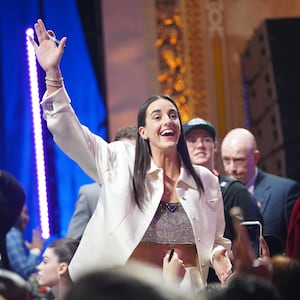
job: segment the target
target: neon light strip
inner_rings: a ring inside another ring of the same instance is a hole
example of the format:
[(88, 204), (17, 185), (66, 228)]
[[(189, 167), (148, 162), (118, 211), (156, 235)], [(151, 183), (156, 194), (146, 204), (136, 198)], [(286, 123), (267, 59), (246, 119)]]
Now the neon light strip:
[(40, 102), (38, 83), (38, 77), (37, 70), (35, 53), (31, 43), (28, 37), (29, 36), (33, 37), (34, 33), (32, 28), (26, 29), (26, 41), (30, 82), (31, 102), (33, 125), (34, 141), (35, 153), (36, 171), (38, 191), (39, 212), (41, 231), (43, 238), (47, 239), (50, 235), (49, 223), (48, 204), (48, 199), (47, 195), (44, 153), (43, 139), (41, 119), (41, 114), (39, 100)]

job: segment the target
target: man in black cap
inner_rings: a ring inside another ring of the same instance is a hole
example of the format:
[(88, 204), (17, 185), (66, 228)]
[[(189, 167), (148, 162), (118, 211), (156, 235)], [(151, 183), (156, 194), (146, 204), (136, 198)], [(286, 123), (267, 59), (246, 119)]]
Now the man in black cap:
[[(260, 221), (263, 225), (263, 218), (256, 203), (244, 185), (238, 181), (218, 173), (214, 168), (215, 154), (217, 152), (216, 131), (211, 123), (201, 118), (194, 118), (183, 124), (183, 131), (186, 139), (188, 151), (192, 162), (195, 165), (200, 165), (207, 168), (218, 177), (223, 198), (224, 205), (225, 227), (224, 236), (232, 241), (234, 240), (235, 236), (234, 228), (232, 222), (229, 212), (231, 208), (237, 206), (241, 208), (243, 215), (243, 219), (246, 221)], [(209, 269), (208, 282), (217, 282), (219, 281), (212, 268)]]
[(189, 153), (191, 160), (194, 165), (200, 165), (206, 167), (214, 174), (218, 176), (224, 203), (225, 221), (226, 225), (224, 235), (227, 239), (228, 237), (232, 242), (234, 238), (234, 231), (229, 212), (232, 207), (236, 206), (240, 207), (243, 213), (243, 219), (246, 221), (260, 221), (263, 225), (263, 219), (259, 209), (255, 201), (243, 184), (238, 181), (218, 173), (214, 168), (214, 156), (217, 150), (216, 136), (216, 132), (212, 124), (209, 122), (200, 118), (194, 118), (183, 125), (183, 129), (186, 140)]
[(24, 191), (22, 187), (16, 178), (9, 173), (3, 170), (0, 170), (0, 268), (4, 268), (9, 269), (9, 266), (6, 249), (6, 234), (9, 230), (14, 224), (22, 209), (23, 205), (25, 201), (25, 195)]

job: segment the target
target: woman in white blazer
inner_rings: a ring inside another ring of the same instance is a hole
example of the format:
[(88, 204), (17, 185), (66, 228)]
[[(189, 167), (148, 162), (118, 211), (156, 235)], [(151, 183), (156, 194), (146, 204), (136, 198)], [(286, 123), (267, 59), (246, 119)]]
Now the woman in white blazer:
[(62, 39), (58, 46), (50, 37), (41, 19), (34, 25), (39, 44), (31, 39), (38, 61), (46, 73), (46, 82), (47, 90), (41, 103), (44, 117), (56, 143), (70, 158), (77, 162), (86, 173), (97, 182), (101, 182), (103, 189), (96, 209), (84, 233), (80, 244), (70, 264), (70, 275), (75, 280), (84, 273), (100, 268), (126, 264), (131, 259), (162, 266), (164, 258), (172, 248), (183, 262), (186, 270), (180, 284), (195, 291), (206, 283), (208, 267), (211, 263), (223, 283), (231, 272), (231, 264), (228, 255), (231, 245), (230, 241), (223, 238), (224, 226), (224, 210), (218, 180), (206, 168), (199, 166), (192, 166), (182, 131), (182, 122), (175, 102), (168, 95), (155, 95), (145, 101), (138, 113), (138, 134), (135, 147), (130, 144), (122, 142), (107, 143), (100, 137), (95, 135), (79, 122), (70, 104), (70, 100), (64, 87), (59, 64), (61, 59), (66, 39)]

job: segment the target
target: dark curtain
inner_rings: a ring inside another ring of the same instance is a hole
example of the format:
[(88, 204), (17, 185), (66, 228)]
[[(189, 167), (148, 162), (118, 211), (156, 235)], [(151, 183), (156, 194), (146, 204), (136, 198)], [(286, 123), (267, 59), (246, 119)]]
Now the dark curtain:
[[(39, 217), (37, 193), (35, 157), (33, 141), (28, 70), (27, 65), (25, 32), (27, 28), (32, 27), (36, 20), (41, 17), (45, 21), (47, 28), (54, 30), (58, 38), (68, 36), (67, 46), (62, 60), (61, 67), (66, 87), (72, 100), (72, 104), (81, 122), (89, 127), (92, 131), (106, 139), (107, 137), (105, 104), (95, 74), (86, 43), (77, 6), (75, 0), (60, 1), (56, 0), (35, 1), (31, 0), (11, 0), (1, 2), (0, 54), (1, 58), (0, 109), (0, 168), (7, 170), (16, 176), (24, 187), (30, 214), (30, 222), (26, 232), (29, 236), (33, 227), (39, 226)], [(72, 161), (57, 148), (53, 142), (50, 134), (46, 132), (45, 139), (47, 172), (49, 176), (49, 205), (51, 216), (52, 235), (65, 236), (69, 220), (72, 214), (79, 186), (92, 180)], [(39, 70), (40, 82), (40, 98), (45, 90), (43, 71)]]

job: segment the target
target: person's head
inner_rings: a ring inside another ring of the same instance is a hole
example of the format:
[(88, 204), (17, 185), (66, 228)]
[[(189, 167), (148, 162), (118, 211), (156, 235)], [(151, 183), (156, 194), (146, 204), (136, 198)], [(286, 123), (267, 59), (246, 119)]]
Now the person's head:
[(186, 140), (188, 150), (192, 163), (196, 165), (201, 165), (211, 170), (214, 168), (214, 155), (217, 150), (216, 140), (216, 132), (214, 128), (211, 123), (207, 121), (200, 118), (194, 118), (184, 124), (183, 125), (183, 130)]
[(137, 127), (133, 125), (132, 125), (124, 127), (120, 128), (119, 128), (115, 135), (114, 141), (124, 141), (132, 144), (135, 145), (137, 136)]
[(224, 170), (227, 175), (236, 179), (240, 181), (244, 184), (247, 184), (250, 178), (254, 176), (256, 167), (260, 156), (260, 152), (257, 148), (256, 140), (254, 136), (251, 132), (246, 129), (242, 128), (237, 128), (228, 132), (224, 138), (221, 147), (221, 154)]
[(180, 138), (181, 138), (182, 127), (178, 109), (172, 98), (166, 95), (157, 95), (149, 98), (141, 107), (138, 114), (138, 122), (139, 140), (148, 150), (150, 147), (150, 153), (157, 150), (162, 151), (169, 151), (170, 148), (176, 149)]
[(266, 300), (264, 299), (273, 300), (283, 300), (280, 296), (276, 288), (272, 285), (270, 281), (264, 279), (250, 274), (243, 273), (232, 277), (223, 288), (212, 290), (206, 293), (206, 300), (230, 300), (235, 299), (254, 300)]
[(27, 300), (31, 299), (30, 296), (29, 287), (27, 283), (22, 277), (15, 273), (7, 270), (1, 269), (0, 270), (0, 299), (7, 300)]
[(144, 185), (146, 173), (150, 166), (151, 156), (155, 153), (167, 153), (172, 155), (176, 160), (180, 156), (184, 164), (195, 180), (200, 192), (203, 188), (200, 178), (196, 174), (191, 162), (183, 134), (182, 123), (179, 111), (175, 102), (170, 96), (161, 94), (149, 97), (142, 105), (139, 110), (137, 118), (138, 135), (137, 137), (133, 184), (136, 202), (140, 207), (141, 205), (139, 199), (144, 192)]
[(25, 231), (26, 228), (30, 219), (29, 215), (28, 214), (28, 209), (26, 204), (24, 204), (22, 208), (21, 212), (16, 221), (15, 226), (21, 230), (22, 232)]
[(285, 300), (300, 299), (300, 290), (298, 286), (300, 277), (300, 261), (283, 255), (276, 255), (271, 258), (272, 272), (272, 281), (274, 285)]
[(117, 300), (121, 299), (140, 300), (169, 300), (190, 299), (182, 296), (177, 286), (174, 286), (170, 283), (164, 283), (162, 276), (161, 270), (156, 269), (147, 265), (136, 263), (130, 263), (123, 266), (119, 266), (87, 273), (76, 281), (66, 296), (65, 300), (83, 300), (87, 299), (92, 300), (96, 300), (100, 299), (105, 300)]
[(38, 278), (39, 284), (52, 288), (58, 284), (61, 279), (66, 278), (68, 281), (69, 277), (68, 266), (79, 244), (78, 240), (67, 238), (60, 238), (51, 243), (46, 249), (43, 254), (42, 261), (38, 266)]
[[(0, 215), (0, 231), (3, 235), (7, 233), (9, 229), (13, 226), (19, 214), (20, 213), (25, 202), (25, 193), (23, 188), (17, 179), (13, 175), (6, 171), (0, 169), (0, 203), (4, 204), (9, 203), (1, 208)], [(13, 209), (10, 208), (13, 207)]]

